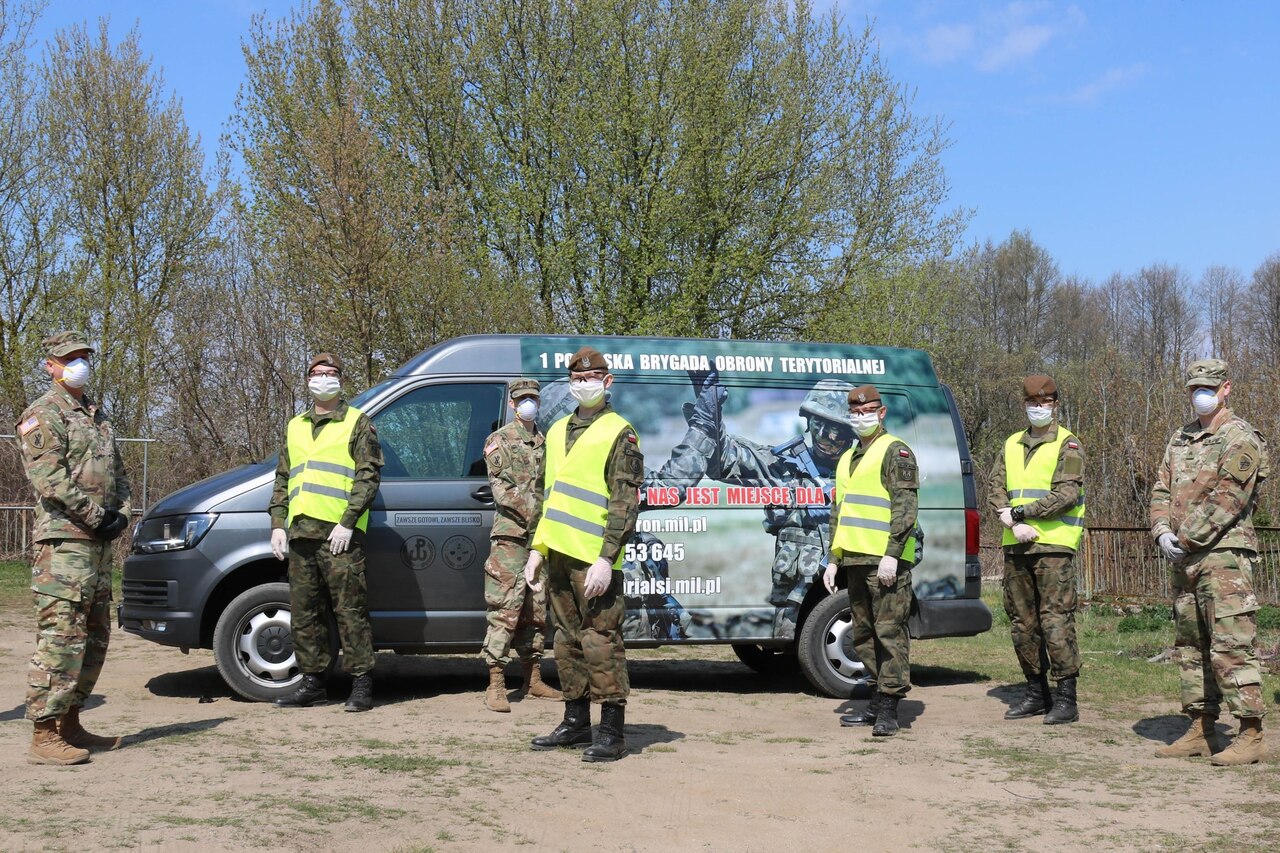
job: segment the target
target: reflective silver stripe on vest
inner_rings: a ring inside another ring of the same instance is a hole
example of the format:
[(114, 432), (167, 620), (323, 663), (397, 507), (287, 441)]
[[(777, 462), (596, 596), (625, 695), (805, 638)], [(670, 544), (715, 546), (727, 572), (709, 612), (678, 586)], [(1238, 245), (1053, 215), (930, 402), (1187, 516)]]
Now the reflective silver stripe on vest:
[(560, 493), (572, 498), (578, 499), (596, 506), (608, 508), (608, 498), (586, 489), (557, 480), (553, 485), (551, 491)]
[(544, 518), (560, 523), (597, 537), (603, 537), (605, 530), (604, 526), (580, 519), (566, 512), (556, 509), (548, 509), (544, 514)]
[(289, 471), (289, 477), (291, 478), (296, 476), (304, 471), (306, 467), (306, 463), (305, 462), (298, 465), (292, 467)]
[(300, 489), (296, 487), (288, 492), (288, 498), (291, 500), (298, 495)]
[(305, 464), (307, 468), (324, 472), (336, 474), (352, 478), (355, 476), (355, 469), (344, 465), (324, 461), (308, 460)]
[(1072, 516), (1061, 516), (1055, 520), (1066, 525), (1083, 527), (1085, 523), (1083, 518)]
[(864, 505), (889, 509), (892, 506), (890, 500), (883, 498), (858, 494), (846, 494), (842, 500), (843, 503)]
[(349, 500), (350, 492), (342, 489), (308, 483), (304, 483), (299, 487), (304, 491), (344, 500)]
[(888, 532), (892, 529), (889, 522), (884, 522), (852, 517), (841, 517), (839, 522), (840, 526), (846, 526), (857, 527)]
[(1026, 498), (1031, 499), (1037, 499), (1045, 497), (1050, 494), (1050, 490), (1042, 489), (1014, 489), (1009, 492), (1010, 499)]

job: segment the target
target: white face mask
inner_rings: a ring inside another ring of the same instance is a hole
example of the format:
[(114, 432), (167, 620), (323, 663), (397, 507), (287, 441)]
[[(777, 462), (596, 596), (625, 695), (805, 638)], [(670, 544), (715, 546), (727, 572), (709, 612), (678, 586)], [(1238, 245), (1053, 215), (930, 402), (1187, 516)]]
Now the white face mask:
[(327, 376), (321, 375), (309, 377), (308, 382), (308, 389), (314, 398), (322, 402), (326, 402), (337, 396), (340, 390), (340, 379), (336, 376)]
[(1219, 407), (1219, 401), (1216, 392), (1212, 390), (1202, 388), (1194, 391), (1192, 395), (1192, 402), (1193, 408), (1197, 415), (1207, 415), (1212, 413)]
[(570, 384), (570, 391), (575, 400), (583, 406), (590, 408), (601, 402), (604, 397), (604, 379), (594, 379), (592, 380), (579, 381), (573, 380)]
[(90, 375), (90, 364), (83, 358), (77, 358), (63, 365), (61, 382), (66, 386), (72, 388), (82, 388), (87, 382)]
[(855, 431), (860, 437), (865, 437), (874, 433), (880, 427), (880, 417), (878, 412), (872, 412), (868, 413), (852, 413), (849, 417)]
[(1053, 408), (1049, 406), (1026, 406), (1025, 408), (1027, 417), (1032, 426), (1041, 427), (1048, 425), (1052, 421), (1053, 415)]
[(538, 400), (531, 398), (525, 398), (518, 403), (515, 408), (519, 418), (527, 422), (531, 422), (535, 420), (539, 409), (539, 404)]

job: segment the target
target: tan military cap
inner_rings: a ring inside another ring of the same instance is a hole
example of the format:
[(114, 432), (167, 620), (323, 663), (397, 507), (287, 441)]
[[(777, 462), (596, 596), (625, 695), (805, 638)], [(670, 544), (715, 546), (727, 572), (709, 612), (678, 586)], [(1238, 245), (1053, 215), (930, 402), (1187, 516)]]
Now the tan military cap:
[(81, 350), (95, 351), (84, 336), (78, 332), (68, 330), (56, 333), (44, 339), (43, 344), (49, 356), (60, 358)]
[(1227, 365), (1225, 361), (1214, 358), (1196, 360), (1188, 368), (1186, 372), (1186, 387), (1206, 387), (1219, 388), (1227, 378)]
[(849, 406), (861, 405), (872, 402), (880, 402), (881, 398), (875, 386), (871, 384), (867, 384), (852, 388), (848, 393), (848, 402)]
[(1058, 393), (1056, 383), (1051, 376), (1040, 374), (1026, 376), (1023, 383), (1024, 398), (1033, 399), (1048, 396), (1057, 397)]
[(578, 372), (601, 369), (607, 370), (608, 366), (604, 356), (597, 350), (589, 346), (584, 346), (574, 353), (569, 364), (569, 372)]
[(343, 367), (341, 359), (337, 355), (327, 352), (322, 352), (313, 356), (308, 364), (307, 376), (319, 365), (327, 365), (337, 370), (340, 375), (343, 371)]
[(519, 378), (510, 381), (508, 388), (511, 399), (518, 399), (524, 397), (529, 397), (540, 398), (540, 384), (537, 380), (528, 378)]

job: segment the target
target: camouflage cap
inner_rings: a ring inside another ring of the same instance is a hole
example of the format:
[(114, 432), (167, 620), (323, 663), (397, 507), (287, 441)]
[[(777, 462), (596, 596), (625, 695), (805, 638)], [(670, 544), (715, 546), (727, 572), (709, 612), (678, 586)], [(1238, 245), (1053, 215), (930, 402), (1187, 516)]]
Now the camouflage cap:
[(1023, 393), (1025, 398), (1031, 399), (1049, 396), (1057, 398), (1058, 394), (1056, 383), (1051, 376), (1040, 374), (1026, 376), (1023, 383)]
[(881, 398), (875, 386), (871, 384), (866, 384), (854, 388), (849, 391), (847, 399), (849, 406), (861, 405), (872, 402), (881, 402)]
[(597, 350), (589, 346), (584, 346), (574, 353), (569, 364), (569, 372), (579, 372), (602, 369), (608, 371), (608, 365), (603, 355)]
[(43, 344), (49, 356), (60, 358), (81, 350), (94, 351), (83, 334), (75, 331), (66, 330), (55, 333), (44, 339)]
[(510, 381), (508, 386), (509, 396), (513, 399), (518, 399), (524, 397), (529, 397), (540, 398), (540, 384), (537, 380), (528, 378), (519, 378)]
[(1227, 379), (1227, 365), (1225, 361), (1214, 358), (1196, 360), (1186, 370), (1186, 387), (1206, 387), (1219, 388)]
[(318, 365), (327, 365), (337, 370), (340, 375), (343, 371), (343, 367), (341, 359), (337, 355), (327, 352), (322, 352), (313, 356), (310, 361), (306, 372), (308, 376)]

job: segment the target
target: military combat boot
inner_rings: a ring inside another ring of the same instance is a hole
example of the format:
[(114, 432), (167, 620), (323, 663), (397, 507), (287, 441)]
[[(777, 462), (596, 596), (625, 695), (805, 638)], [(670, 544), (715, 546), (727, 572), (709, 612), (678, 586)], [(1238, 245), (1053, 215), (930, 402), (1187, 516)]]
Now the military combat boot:
[(535, 698), (562, 701), (563, 697), (561, 692), (547, 684), (542, 679), (540, 669), (540, 659), (532, 659), (522, 660), (524, 679), (521, 689), (521, 694)]
[(587, 747), (582, 756), (582, 761), (593, 762), (605, 762), (616, 761), (625, 755), (627, 751), (624, 738), (624, 728), (625, 706), (618, 703), (603, 703), (601, 714), (601, 721), (597, 729), (591, 746)]
[(880, 709), (872, 733), (873, 737), (886, 737), (896, 735), (899, 730), (898, 713), (898, 707), (901, 697), (893, 695), (882, 695)]
[(1155, 750), (1156, 757), (1185, 758), (1200, 756), (1210, 756), (1221, 749), (1215, 730), (1217, 715), (1202, 714), (1193, 714), (1191, 724), (1184, 735), (1170, 744), (1159, 747)]
[(345, 712), (358, 712), (367, 711), (372, 708), (372, 678), (370, 673), (365, 673), (354, 677), (351, 692), (344, 708)]
[(1043, 723), (1047, 725), (1065, 724), (1078, 721), (1077, 694), (1076, 690), (1077, 678), (1073, 677), (1063, 678), (1058, 681), (1057, 689), (1052, 706), (1045, 716)]
[(881, 695), (878, 691), (874, 691), (867, 705), (862, 711), (843, 715), (840, 718), (840, 726), (845, 727), (875, 725), (881, 702)]
[(110, 751), (118, 748), (121, 742), (121, 738), (95, 735), (84, 729), (79, 720), (79, 706), (72, 706), (58, 723), (58, 733), (64, 741), (74, 747), (96, 751)]
[(321, 675), (305, 673), (297, 690), (275, 701), (277, 707), (306, 707), (325, 702), (328, 698), (324, 680)]
[(71, 746), (58, 733), (58, 719), (51, 718), (35, 722), (32, 742), (27, 754), (27, 763), (64, 766), (84, 763), (89, 761), (89, 754), (88, 750)]
[(509, 713), (511, 708), (506, 696), (506, 689), (504, 677), (504, 669), (501, 665), (491, 664), (489, 668), (489, 682), (484, 699), (484, 706), (489, 710), (496, 712)]
[(565, 711), (563, 720), (550, 734), (532, 739), (531, 748), (535, 750), (549, 750), (561, 747), (580, 748), (592, 743), (592, 735), (590, 721), (590, 699), (585, 697), (580, 699), (565, 700)]
[(1265, 752), (1263, 744), (1262, 722), (1260, 717), (1242, 717), (1240, 721), (1240, 731), (1234, 741), (1224, 750), (1211, 756), (1210, 763), (1217, 766), (1231, 766), (1257, 763), (1263, 756)]
[(1010, 707), (1004, 715), (1004, 719), (1009, 720), (1023, 719), (1032, 716), (1046, 713), (1050, 709), (1052, 693), (1044, 676), (1040, 676), (1036, 679), (1027, 681), (1024, 698), (1017, 704)]

